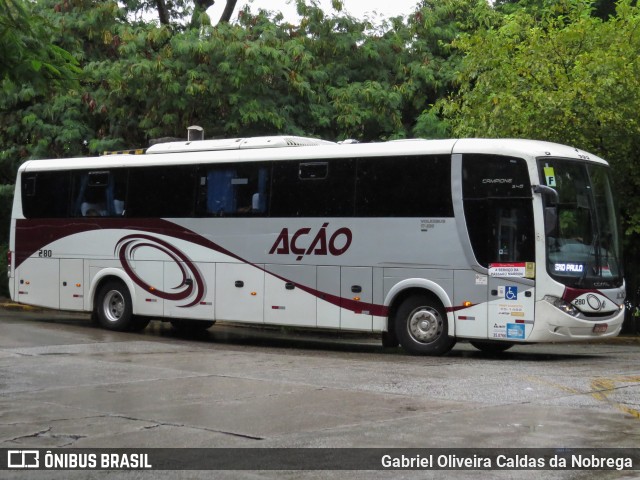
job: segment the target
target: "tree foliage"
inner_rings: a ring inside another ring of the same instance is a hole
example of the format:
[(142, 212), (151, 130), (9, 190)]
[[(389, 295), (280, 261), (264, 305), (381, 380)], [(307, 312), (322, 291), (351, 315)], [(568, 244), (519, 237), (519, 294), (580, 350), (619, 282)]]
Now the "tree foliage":
[(579, 0), (567, 0), (554, 3), (554, 9), (532, 11), (521, 9), (500, 18), (498, 23), (458, 39), (453, 43), (464, 56), (459, 76), (459, 86), (454, 94), (438, 103), (438, 110), (449, 120), (454, 136), (521, 137), (555, 141), (575, 146), (602, 156), (612, 164), (617, 195), (625, 201), (622, 207), (624, 229), (626, 233), (626, 268), (628, 280), (637, 285), (640, 281), (637, 266), (640, 256), (637, 240), (640, 234), (640, 137), (640, 65), (637, 60), (640, 49), (640, 8), (633, 1), (621, 0), (617, 5), (616, 14), (605, 20), (593, 14), (592, 4)]
[[(414, 137), (472, 136), (529, 137), (571, 144), (601, 155), (612, 162), (619, 192), (624, 196), (625, 227), (629, 235), (640, 235), (640, 202), (635, 194), (640, 185), (638, 116), (640, 29), (638, 8), (632, 0), (621, 0), (614, 11), (612, 0), (501, 0), (492, 7), (484, 0), (416, 0), (415, 10), (377, 25), (347, 15), (338, 0), (325, 12), (312, 0), (296, 0), (301, 20), (292, 25), (276, 13), (243, 9), (232, 16), (236, 1), (226, 0), (225, 20), (212, 25), (205, 12), (212, 0), (125, 0), (31, 0), (0, 0), (0, 124), (0, 183), (8, 193), (19, 164), (29, 158), (93, 155), (105, 150), (146, 146), (153, 137), (184, 137), (187, 125), (202, 124), (208, 138), (286, 133), (317, 136), (332, 140), (351, 138), (366, 141)], [(147, 20), (149, 12), (158, 12), (160, 20)]]

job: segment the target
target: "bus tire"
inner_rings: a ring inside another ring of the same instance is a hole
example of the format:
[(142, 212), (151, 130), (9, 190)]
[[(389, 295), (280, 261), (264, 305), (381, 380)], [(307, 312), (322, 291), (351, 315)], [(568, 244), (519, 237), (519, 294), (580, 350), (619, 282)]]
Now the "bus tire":
[(444, 308), (440, 302), (431, 295), (423, 294), (414, 294), (403, 301), (398, 308), (395, 320), (396, 335), (400, 344), (410, 355), (442, 355), (448, 352), (454, 346), (456, 339), (448, 336), (448, 322)]
[(116, 280), (110, 280), (101, 287), (97, 296), (95, 307), (95, 311), (99, 325), (106, 329), (116, 331), (126, 331), (131, 329), (133, 324), (132, 302), (130, 292), (123, 282)]
[(475, 341), (468, 342), (474, 347), (479, 350), (486, 353), (501, 353), (509, 349), (513, 346), (513, 343), (503, 342), (476, 341)]

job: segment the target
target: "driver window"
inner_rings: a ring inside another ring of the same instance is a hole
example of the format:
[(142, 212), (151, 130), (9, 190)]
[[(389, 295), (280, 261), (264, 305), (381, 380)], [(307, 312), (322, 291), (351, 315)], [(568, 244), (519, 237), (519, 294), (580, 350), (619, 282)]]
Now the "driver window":
[(491, 263), (512, 262), (535, 262), (535, 247), (531, 190), (527, 166), (523, 159), (490, 155), (465, 155), (463, 159), (463, 197), (465, 218), (472, 250), (479, 264), (487, 269)]

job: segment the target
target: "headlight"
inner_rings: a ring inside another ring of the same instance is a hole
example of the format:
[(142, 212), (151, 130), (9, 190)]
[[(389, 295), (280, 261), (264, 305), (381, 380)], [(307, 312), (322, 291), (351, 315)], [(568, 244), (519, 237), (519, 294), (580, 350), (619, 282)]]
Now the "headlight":
[(575, 306), (568, 302), (560, 298), (553, 296), (545, 296), (544, 300), (550, 303), (563, 312), (569, 315), (573, 316), (577, 316), (580, 312)]

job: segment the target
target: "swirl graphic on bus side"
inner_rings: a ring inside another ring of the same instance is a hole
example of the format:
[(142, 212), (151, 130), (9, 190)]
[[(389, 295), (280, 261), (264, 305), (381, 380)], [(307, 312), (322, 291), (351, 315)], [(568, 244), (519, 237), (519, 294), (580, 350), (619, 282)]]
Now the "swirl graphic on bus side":
[[(205, 285), (199, 270), (185, 254), (169, 243), (149, 235), (139, 234), (133, 234), (124, 237), (116, 244), (115, 253), (118, 257), (123, 268), (132, 280), (136, 284), (146, 291), (165, 300), (178, 301), (190, 299), (189, 303), (178, 306), (184, 308), (193, 306), (199, 303), (205, 295)], [(147, 248), (157, 250), (168, 256), (177, 266), (182, 276), (178, 285), (172, 288), (173, 292), (166, 292), (150, 285), (139, 277), (128, 261), (134, 260), (136, 249)]]

